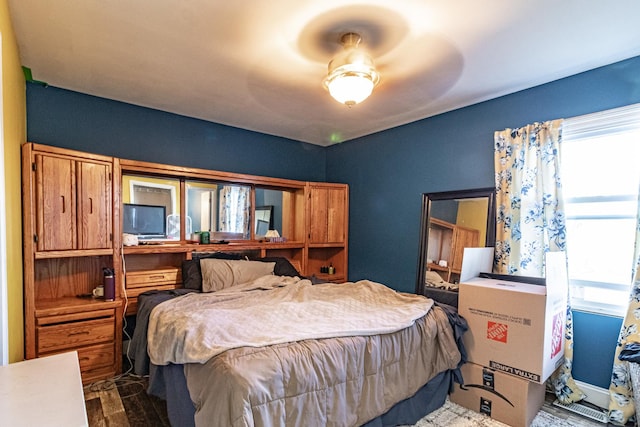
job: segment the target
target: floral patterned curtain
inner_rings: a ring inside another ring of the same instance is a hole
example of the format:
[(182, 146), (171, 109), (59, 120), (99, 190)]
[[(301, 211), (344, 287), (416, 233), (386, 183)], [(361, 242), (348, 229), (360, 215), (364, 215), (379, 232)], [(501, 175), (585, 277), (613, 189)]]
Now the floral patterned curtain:
[[(519, 129), (506, 129), (494, 133), (495, 153), (497, 223), (494, 267), (495, 273), (540, 277), (544, 276), (544, 253), (551, 251), (566, 251), (566, 229), (560, 179), (560, 158), (562, 119), (548, 122), (531, 124)], [(573, 333), (571, 309), (568, 305), (565, 341), (565, 361), (549, 380), (560, 402), (569, 403), (582, 400), (585, 396), (575, 383), (571, 375), (573, 357)]]
[[(635, 246), (635, 261), (631, 276), (633, 280), (627, 311), (620, 332), (615, 353), (611, 383), (609, 389), (610, 394), (609, 411), (609, 421), (614, 424), (625, 425), (630, 418), (635, 415), (636, 410), (629, 363), (637, 362), (624, 362), (619, 359), (620, 354), (627, 343), (640, 343), (640, 189), (639, 191)], [(640, 395), (640, 390), (635, 390), (636, 394)]]
[(219, 230), (223, 232), (240, 233), (247, 237), (249, 231), (250, 209), (250, 188), (237, 186), (223, 186), (220, 192), (219, 217)]

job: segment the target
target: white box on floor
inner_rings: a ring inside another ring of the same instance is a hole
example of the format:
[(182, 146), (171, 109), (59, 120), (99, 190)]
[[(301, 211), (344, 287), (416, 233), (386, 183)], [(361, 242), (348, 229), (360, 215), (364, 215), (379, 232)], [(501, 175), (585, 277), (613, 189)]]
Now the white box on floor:
[(485, 414), (494, 419), (513, 427), (529, 427), (536, 415), (543, 405), (545, 397), (545, 385), (532, 382), (522, 379), (472, 363), (465, 363), (461, 369), (465, 385), (455, 384), (454, 390), (450, 397), (451, 401), (466, 408)]
[(10, 364), (5, 366), (0, 366), (0, 403), (1, 425), (9, 425), (15, 427), (26, 426), (72, 426), (77, 427), (89, 425), (86, 410), (78, 355), (77, 351), (72, 351)]
[(561, 252), (549, 252), (546, 257), (546, 278), (481, 274), (492, 271), (493, 248), (465, 248), (459, 293), (459, 314), (468, 321), (469, 329), (462, 338), (468, 354), (468, 361), (512, 374), (537, 383), (542, 383), (563, 363), (564, 349), (564, 332), (566, 317), (568, 286), (565, 254)]

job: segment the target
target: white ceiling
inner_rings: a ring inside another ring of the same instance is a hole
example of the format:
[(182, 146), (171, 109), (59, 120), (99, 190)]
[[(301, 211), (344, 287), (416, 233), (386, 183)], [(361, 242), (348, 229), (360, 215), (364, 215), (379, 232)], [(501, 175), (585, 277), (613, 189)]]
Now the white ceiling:
[[(315, 1), (293, 0), (9, 0), (11, 17), (17, 37), (22, 64), (32, 70), (33, 78), (66, 89), (324, 146), (380, 131), (632, 57), (640, 55), (640, 0), (381, 0), (371, 1), (331, 0)], [(351, 109), (334, 101), (322, 85), (330, 58), (341, 48), (338, 41), (343, 32), (358, 31), (364, 39), (361, 45), (370, 51), (383, 79), (370, 98)]]

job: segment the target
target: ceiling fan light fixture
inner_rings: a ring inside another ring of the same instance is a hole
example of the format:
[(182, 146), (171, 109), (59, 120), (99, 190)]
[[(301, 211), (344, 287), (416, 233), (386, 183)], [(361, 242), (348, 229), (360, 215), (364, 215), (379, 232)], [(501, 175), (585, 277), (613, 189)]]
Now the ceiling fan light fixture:
[(361, 38), (357, 33), (346, 33), (341, 39), (344, 49), (329, 62), (328, 69), (328, 74), (323, 83), (333, 98), (339, 102), (349, 106), (357, 104), (365, 100), (372, 92), (374, 87), (378, 84), (380, 77), (376, 70), (373, 62), (369, 55), (361, 49), (358, 48)]

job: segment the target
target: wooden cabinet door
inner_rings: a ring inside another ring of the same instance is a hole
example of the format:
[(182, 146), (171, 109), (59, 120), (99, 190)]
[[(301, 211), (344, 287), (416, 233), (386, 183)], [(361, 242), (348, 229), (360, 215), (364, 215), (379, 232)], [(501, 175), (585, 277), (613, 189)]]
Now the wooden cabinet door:
[(65, 158), (42, 155), (36, 155), (35, 163), (36, 183), (36, 219), (37, 251), (71, 250), (76, 248), (77, 238), (76, 228), (75, 171), (75, 161)]
[(342, 189), (328, 189), (327, 206), (327, 242), (345, 243), (345, 220), (346, 198), (346, 192)]
[(346, 198), (346, 191), (342, 188), (332, 188), (312, 187), (310, 195), (310, 243), (344, 243), (346, 226), (345, 222)]
[(69, 158), (37, 154), (36, 159), (36, 188), (37, 196), (36, 209), (37, 251), (43, 251), (110, 248), (112, 232), (111, 172), (108, 164), (74, 160)]
[(111, 217), (111, 175), (109, 165), (80, 161), (77, 165), (77, 193), (78, 215), (77, 221), (78, 225), (78, 249), (98, 249), (111, 247), (112, 224)]
[(312, 187), (310, 195), (310, 216), (309, 237), (310, 243), (323, 243), (327, 241), (327, 205), (328, 189), (322, 188)]
[(469, 247), (479, 247), (479, 231), (475, 229), (468, 229), (457, 225), (454, 230), (454, 241), (453, 245), (454, 251), (452, 255), (451, 269), (457, 271), (461, 271), (464, 252), (464, 248)]

